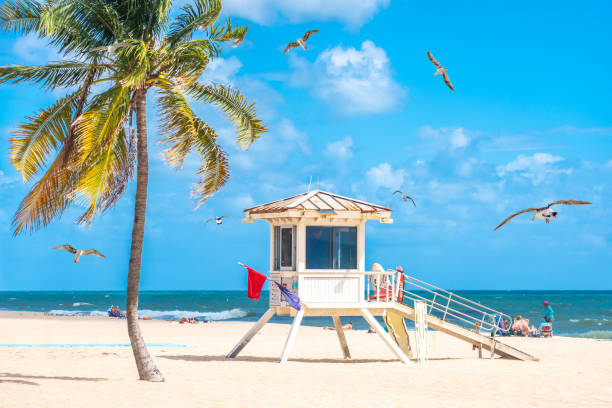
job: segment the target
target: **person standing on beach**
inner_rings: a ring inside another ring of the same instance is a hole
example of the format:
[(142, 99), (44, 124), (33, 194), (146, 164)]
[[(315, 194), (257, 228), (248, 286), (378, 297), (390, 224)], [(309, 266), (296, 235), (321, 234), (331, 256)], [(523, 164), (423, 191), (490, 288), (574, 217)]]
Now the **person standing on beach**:
[(545, 313), (544, 318), (545, 322), (541, 323), (540, 328), (539, 327), (540, 331), (543, 326), (551, 326), (552, 328), (552, 324), (554, 320), (554, 312), (548, 301), (543, 301), (543, 305), (545, 309)]

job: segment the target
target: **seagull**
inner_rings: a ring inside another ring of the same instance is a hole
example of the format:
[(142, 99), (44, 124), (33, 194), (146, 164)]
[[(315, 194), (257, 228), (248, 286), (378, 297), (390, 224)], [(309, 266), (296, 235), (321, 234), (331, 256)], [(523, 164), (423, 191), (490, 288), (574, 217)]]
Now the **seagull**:
[(514, 214), (504, 220), (501, 224), (497, 226), (494, 230), (496, 230), (508, 222), (513, 218), (522, 213), (534, 211), (535, 213), (532, 219), (532, 221), (536, 219), (544, 219), (546, 223), (549, 223), (551, 217), (556, 218), (557, 214), (551, 207), (558, 204), (573, 205), (584, 205), (591, 204), (590, 202), (575, 200), (560, 200), (554, 202), (550, 204), (545, 207), (539, 208), (531, 208), (525, 209)]
[(89, 255), (93, 254), (96, 255), (101, 258), (106, 258), (103, 254), (94, 249), (89, 249), (85, 250), (77, 249), (68, 244), (64, 244), (56, 247), (51, 248), (57, 250), (61, 249), (65, 249), (72, 254), (76, 255), (74, 259), (74, 263), (78, 265), (79, 259), (82, 255)]
[(434, 74), (434, 76), (441, 74), (447, 86), (454, 92), (454, 88), (450, 81), (447, 73), (447, 69), (446, 67), (442, 67), (440, 63), (436, 60), (430, 52), (431, 51), (427, 50), (427, 54), (431, 62), (436, 66), (437, 70)]
[(307, 49), (305, 43), (311, 35), (318, 32), (320, 30), (311, 30), (306, 32), (303, 36), (303, 37), (299, 38), (294, 42), (289, 43), (285, 49), (283, 53), (285, 54), (291, 49), (300, 46), (305, 50)]
[(393, 195), (397, 194), (395, 193), (399, 193), (401, 194), (401, 198), (406, 202), (409, 198), (410, 199), (415, 207), (416, 207), (416, 205), (412, 197), (409, 196), (405, 194), (401, 191), (399, 190), (395, 190), (397, 191), (394, 191)]
[(206, 225), (211, 221), (215, 221), (217, 225), (221, 225), (223, 222), (223, 218), (232, 218), (231, 216), (227, 216), (223, 215), (225, 216), (216, 217), (208, 219), (205, 224)]

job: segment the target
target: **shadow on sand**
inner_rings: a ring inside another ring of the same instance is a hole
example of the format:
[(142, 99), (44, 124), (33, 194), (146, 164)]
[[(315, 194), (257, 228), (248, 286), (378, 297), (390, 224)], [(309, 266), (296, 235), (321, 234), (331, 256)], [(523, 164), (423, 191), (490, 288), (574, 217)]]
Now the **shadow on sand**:
[(87, 377), (56, 376), (31, 375), (27, 375), (16, 373), (0, 373), (0, 382), (18, 382), (31, 385), (40, 385), (36, 383), (24, 380), (14, 380), (17, 379), (42, 379), (78, 381), (105, 381), (109, 380), (105, 378)]
[[(226, 361), (230, 362), (234, 361), (261, 362), (267, 362), (278, 363), (281, 357), (267, 357), (245, 356), (241, 356), (234, 358), (227, 358), (223, 355), (165, 355), (163, 356), (155, 356), (158, 358), (162, 358), (172, 360), (178, 360), (198, 362), (205, 362)], [(290, 358), (289, 362), (318, 363), (356, 364), (361, 363), (385, 363), (398, 362), (398, 359), (334, 359), (328, 358), (320, 359)]]

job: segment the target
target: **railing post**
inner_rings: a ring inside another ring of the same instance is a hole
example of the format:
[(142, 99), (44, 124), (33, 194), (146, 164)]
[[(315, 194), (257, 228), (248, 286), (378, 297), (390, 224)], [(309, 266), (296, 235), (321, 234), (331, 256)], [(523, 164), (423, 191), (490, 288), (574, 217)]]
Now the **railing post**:
[(433, 308), (434, 303), (435, 305), (435, 300), (437, 296), (437, 293), (434, 293), (434, 296), (431, 302), (429, 313), (430, 315)]
[(445, 308), (444, 314), (442, 320), (444, 321), (447, 314), (448, 310), (452, 295), (452, 293), (451, 293), (448, 298), (447, 304)]

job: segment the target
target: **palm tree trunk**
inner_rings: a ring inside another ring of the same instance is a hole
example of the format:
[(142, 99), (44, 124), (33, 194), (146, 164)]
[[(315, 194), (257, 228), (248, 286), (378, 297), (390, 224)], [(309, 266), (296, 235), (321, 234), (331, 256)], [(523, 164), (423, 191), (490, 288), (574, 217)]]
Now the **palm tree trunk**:
[(141, 380), (164, 382), (164, 378), (156, 366), (149, 353), (142, 335), (138, 321), (138, 303), (141, 262), (145, 224), (145, 219), (147, 196), (148, 172), (148, 162), (146, 116), (146, 90), (140, 90), (135, 93), (137, 130), (137, 184), (130, 256), (128, 278), (126, 311), (128, 331), (137, 368)]

